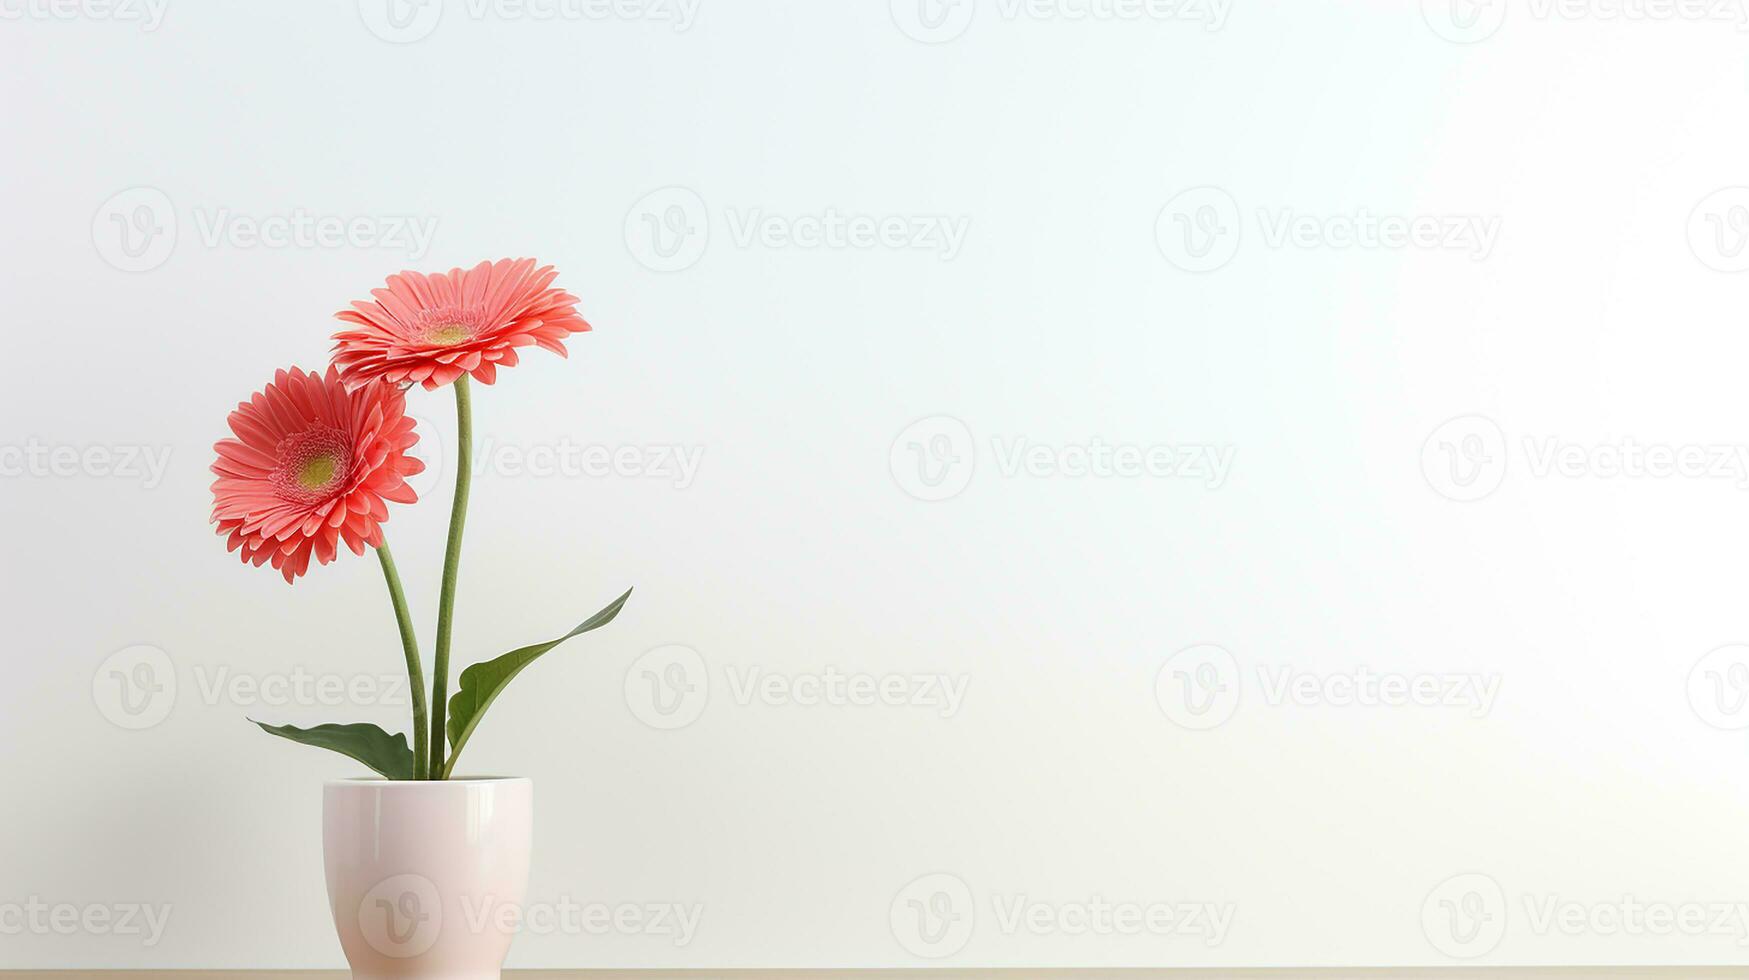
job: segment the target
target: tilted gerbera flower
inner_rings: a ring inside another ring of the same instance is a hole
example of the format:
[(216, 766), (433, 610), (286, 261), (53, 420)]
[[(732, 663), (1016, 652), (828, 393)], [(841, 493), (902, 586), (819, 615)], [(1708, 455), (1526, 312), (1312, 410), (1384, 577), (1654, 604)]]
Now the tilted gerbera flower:
[(424, 470), (424, 463), (405, 454), (418, 440), (413, 419), (405, 416), (405, 400), (400, 388), (379, 382), (348, 389), (333, 366), (325, 376), (296, 369), (277, 371), (273, 382), (230, 414), (227, 422), (236, 437), (216, 443), (213, 522), (232, 550), (257, 567), (270, 562), (290, 583), (307, 570), (312, 555), (323, 565), (333, 560), (342, 541), (357, 554), (382, 545), (381, 523), (388, 519), (386, 502), (415, 503), (416, 495), (404, 480)]
[(492, 384), (498, 368), (518, 363), (517, 347), (537, 345), (565, 357), (564, 337), (591, 329), (575, 309), (578, 298), (550, 285), (557, 276), (552, 266), (537, 267), (533, 258), (480, 263), (472, 269), (429, 275), (409, 271), (388, 277), (386, 287), (372, 290), (373, 302), (353, 301), (351, 309), (335, 315), (357, 327), (335, 334), (334, 361), (348, 385), (379, 379), (396, 384), (421, 383), (429, 390), (448, 384), (465, 373), (484, 384)]

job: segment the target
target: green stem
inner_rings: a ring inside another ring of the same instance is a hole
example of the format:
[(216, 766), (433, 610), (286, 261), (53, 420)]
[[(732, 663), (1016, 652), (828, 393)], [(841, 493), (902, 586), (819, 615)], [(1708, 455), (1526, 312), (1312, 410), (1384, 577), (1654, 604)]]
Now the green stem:
[(413, 779), (420, 780), (429, 778), (428, 749), (425, 737), (427, 729), (427, 706), (425, 698), (424, 681), (417, 641), (403, 586), (395, 563), (385, 539), (376, 549), (392, 601), (406, 661), (412, 699), (413, 726), (411, 739), (415, 756)]
[(436, 639), (430, 736), (429, 771), (433, 778), (448, 776), (444, 761), (448, 682), (454, 601), (459, 570), (460, 552), (470, 488), (472, 464), (472, 431), (469, 377), (464, 373), (453, 382), (456, 395), (458, 424), (456, 484), (442, 578)]

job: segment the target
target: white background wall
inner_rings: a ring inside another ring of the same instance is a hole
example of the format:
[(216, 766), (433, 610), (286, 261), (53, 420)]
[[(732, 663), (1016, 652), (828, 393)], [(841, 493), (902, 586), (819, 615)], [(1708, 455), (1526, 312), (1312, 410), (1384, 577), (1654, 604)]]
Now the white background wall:
[[(400, 722), (401, 697), (269, 705), (232, 684), (394, 677), (400, 656), (377, 568), (348, 555), (295, 586), (237, 563), (207, 526), (210, 449), (230, 408), (282, 366), (322, 364), (335, 310), (393, 273), (526, 253), (557, 265), (595, 326), (566, 362), (536, 353), (476, 398), (481, 440), (498, 451), (476, 482), (457, 632), (461, 663), (559, 633), (631, 584), (639, 590), (617, 623), (543, 660), (497, 705), (464, 767), (538, 781), (536, 904), (696, 910), (689, 938), (647, 921), (594, 934), (580, 915), (518, 940), (517, 966), (1090, 965), (1749, 962), (1747, 677), (1749, 643), (1745, 278), (1749, 260), (1749, 76), (1742, 7), (1592, 6), (1245, 2), (1155, 7), (1089, 0), (702, 4), (514, 5), (458, 0), (388, 14), (375, 0), (295, 4), (1, 0), (4, 367), (0, 390), (0, 608), (8, 625), (0, 725), (0, 966), (340, 966), (320, 878), (319, 783), (355, 766), (257, 733), (244, 720)], [(439, 477), (388, 525), (429, 644), (454, 443), (445, 392), (411, 396)], [(1085, 903), (1208, 903), (1233, 914), (1226, 934), (1083, 935), (1008, 920), (1019, 901), (1071, 917)], [(800, 691), (828, 672), (966, 683), (958, 706), (786, 705), (740, 689), (752, 670)], [(1048, 475), (1009, 463), (1017, 439), (1070, 467), (1090, 442), (1222, 453), (1226, 475)], [(958, 248), (798, 244), (828, 213), (966, 231)], [(584, 446), (702, 454), (694, 475), (582, 472)], [(1362, 672), (1458, 689), (1458, 704), (1353, 704), (1342, 685)], [(1347, 245), (1346, 228), (1388, 217), (1490, 234), (1474, 240)], [(259, 242), (251, 231), (297, 217), (347, 222), (350, 241)], [(97, 923), (137, 903), (170, 909), (157, 942)], [(648, 681), (672, 661), (693, 690), (661, 714)], [(908, 903), (937, 897), (959, 924), (932, 943)], [(114, 673), (138, 669), (161, 690), (130, 716)], [(162, 473), (89, 449), (164, 460)], [(78, 909), (70, 929), (32, 905)]]

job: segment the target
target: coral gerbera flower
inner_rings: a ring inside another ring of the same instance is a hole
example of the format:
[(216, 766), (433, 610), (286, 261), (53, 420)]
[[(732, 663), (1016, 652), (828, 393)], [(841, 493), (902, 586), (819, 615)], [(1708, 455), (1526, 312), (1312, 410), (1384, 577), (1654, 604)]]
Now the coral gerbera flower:
[(348, 385), (379, 379), (398, 384), (418, 382), (433, 390), (466, 373), (486, 385), (494, 382), (497, 369), (518, 363), (516, 348), (535, 344), (565, 357), (564, 337), (591, 329), (575, 309), (578, 298), (551, 286), (557, 274), (551, 266), (537, 268), (533, 258), (482, 262), (471, 270), (452, 269), (448, 274), (427, 275), (410, 271), (388, 277), (386, 287), (372, 290), (373, 302), (356, 301), (335, 316), (357, 327), (335, 334), (334, 361)]
[(305, 572), (313, 555), (322, 565), (334, 560), (341, 540), (357, 554), (382, 544), (381, 523), (389, 518), (385, 502), (414, 503), (417, 497), (404, 480), (424, 470), (424, 463), (405, 454), (418, 440), (413, 419), (405, 417), (405, 399), (399, 388), (379, 382), (348, 390), (332, 366), (325, 376), (296, 369), (277, 371), (274, 381), (230, 414), (227, 422), (236, 437), (216, 443), (213, 522), (232, 550), (257, 567), (269, 562), (290, 582)]

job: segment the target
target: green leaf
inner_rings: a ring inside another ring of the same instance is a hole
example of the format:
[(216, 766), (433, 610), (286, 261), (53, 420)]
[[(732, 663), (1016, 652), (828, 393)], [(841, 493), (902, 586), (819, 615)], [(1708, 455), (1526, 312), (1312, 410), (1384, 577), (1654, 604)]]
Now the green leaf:
[(344, 725), (326, 724), (307, 729), (300, 729), (293, 726), (272, 726), (251, 720), (268, 733), (300, 743), (328, 749), (353, 758), (389, 780), (410, 780), (414, 778), (414, 757), (404, 734), (391, 735), (376, 725), (363, 723)]
[(619, 598), (566, 634), (554, 640), (517, 649), (488, 661), (477, 663), (465, 669), (460, 676), (457, 692), (448, 703), (447, 732), (452, 751), (441, 775), (448, 778), (462, 749), (479, 723), (486, 710), (512, 679), (530, 663), (566, 640), (606, 625), (616, 617), (633, 591), (629, 589)]

